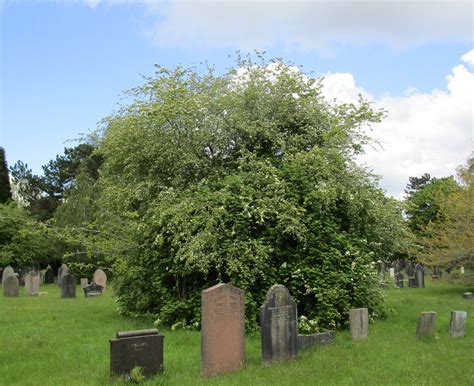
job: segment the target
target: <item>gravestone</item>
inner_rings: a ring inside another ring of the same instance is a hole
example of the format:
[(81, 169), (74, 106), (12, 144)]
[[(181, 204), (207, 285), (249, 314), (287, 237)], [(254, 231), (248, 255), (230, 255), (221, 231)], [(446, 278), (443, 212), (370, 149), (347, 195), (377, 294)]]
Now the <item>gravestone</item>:
[(368, 338), (368, 308), (361, 308), (357, 309), (350, 309), (350, 329), (351, 335), (353, 340), (364, 340)]
[(14, 271), (12, 267), (11, 266), (7, 266), (3, 271), (2, 276), (2, 286), (4, 286), (4, 282), (7, 277), (14, 274)]
[(408, 261), (406, 264), (405, 269), (405, 271), (407, 275), (409, 278), (414, 276), (414, 267), (412, 262)]
[(88, 280), (87, 278), (81, 278), (80, 281), (80, 285), (82, 289), (86, 288), (89, 285)]
[(424, 269), (422, 265), (421, 264), (417, 264), (415, 268), (415, 287), (418, 288), (423, 288), (425, 287), (424, 280)]
[(54, 282), (54, 273), (51, 269), (47, 269), (45, 273), (45, 284), (53, 284)]
[(396, 286), (399, 288), (403, 288), (404, 286), (404, 275), (400, 272), (398, 272), (395, 277), (396, 282)]
[(465, 333), (465, 329), (467, 317), (467, 312), (463, 311), (452, 311), (451, 314), (450, 327), (449, 332), (450, 336), (454, 338), (459, 337), (464, 337)]
[(296, 304), (292, 299), (288, 290), (284, 285), (273, 285), (266, 294), (266, 300), (261, 307), (260, 312), (261, 335), (262, 345), (262, 355), (264, 363), (268, 363), (292, 359), (298, 357), (298, 338), (297, 315), (297, 308)]
[(19, 294), (19, 281), (16, 275), (12, 274), (8, 276), (7, 276), (4, 281), (3, 290), (4, 296), (11, 297), (17, 297)]
[(163, 371), (163, 356), (164, 336), (156, 329), (145, 330), (122, 332), (116, 333), (116, 339), (110, 339), (110, 375), (124, 376), (130, 379), (130, 374), (133, 368), (138, 367), (142, 367), (142, 373), (145, 377), (149, 377)]
[(422, 312), (420, 315), (419, 321), (417, 326), (416, 335), (419, 338), (430, 337), (434, 335), (434, 331), (436, 322), (437, 315), (436, 312)]
[(61, 288), (62, 279), (65, 275), (69, 273), (70, 271), (66, 264), (62, 264), (60, 268), (58, 270), (58, 286), (60, 286)]
[(316, 345), (321, 346), (329, 344), (335, 339), (335, 331), (328, 331), (314, 334), (304, 335), (298, 335), (298, 349), (307, 349), (311, 348)]
[(383, 280), (385, 275), (385, 263), (383, 261), (379, 260), (377, 263), (377, 267), (378, 275), (380, 280)]
[(93, 282), (94, 282), (98, 285), (100, 285), (103, 289), (104, 292), (105, 290), (107, 281), (107, 277), (105, 273), (102, 269), (97, 269), (94, 273), (93, 278)]
[(394, 278), (395, 276), (395, 270), (394, 268), (390, 268), (389, 270), (389, 274), (391, 278)]
[(463, 274), (465, 273), (465, 271), (464, 267), (460, 267), (460, 273)]
[(84, 288), (83, 289), (84, 293), (86, 298), (95, 297), (101, 296), (103, 289), (101, 286), (92, 281), (89, 285)]
[(463, 298), (466, 299), (472, 299), (474, 298), (474, 294), (470, 292), (467, 292), (463, 293)]
[(30, 296), (37, 295), (39, 291), (40, 285), (40, 277), (39, 273), (35, 271), (30, 271), (32, 272), (29, 272), (25, 279), (25, 294), (26, 296)]
[(245, 304), (244, 299), (245, 293), (243, 290), (227, 284), (221, 283), (207, 289), (202, 292), (201, 309), (201, 348), (202, 376), (207, 377), (227, 373), (239, 369), (244, 365), (245, 357)]
[(61, 284), (61, 298), (75, 298), (76, 296), (76, 286), (77, 282), (75, 277), (71, 274), (67, 274), (62, 277)]
[(442, 276), (442, 272), (439, 266), (435, 266), (433, 270), (433, 275), (438, 277), (439, 278), (443, 277)]

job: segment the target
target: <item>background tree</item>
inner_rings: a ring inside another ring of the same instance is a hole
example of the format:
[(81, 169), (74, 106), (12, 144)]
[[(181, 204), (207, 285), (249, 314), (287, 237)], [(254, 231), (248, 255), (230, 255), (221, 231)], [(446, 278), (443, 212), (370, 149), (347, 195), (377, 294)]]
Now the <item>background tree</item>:
[(258, 310), (268, 288), (275, 283), (286, 284), (297, 300), (300, 312), (317, 321), (319, 326), (333, 327), (345, 324), (350, 307), (367, 306), (374, 316), (380, 315), (382, 298), (373, 264), (374, 260), (391, 258), (403, 248), (406, 234), (399, 204), (385, 197), (374, 178), (353, 161), (368, 140), (363, 130), (384, 115), (372, 110), (369, 103), (362, 100), (357, 104), (329, 103), (323, 98), (321, 80), (311, 78), (278, 61), (257, 66), (250, 60), (239, 60), (236, 68), (219, 77), (211, 70), (203, 75), (188, 69), (160, 69), (146, 84), (131, 91), (135, 101), (106, 120), (99, 149), (105, 160), (101, 175), (101, 208), (121, 219), (132, 247), (116, 259), (118, 301), (122, 311), (132, 315), (150, 313), (167, 323), (191, 324), (199, 321), (201, 290), (224, 280), (245, 289), (247, 320), (251, 326), (257, 322)]
[(5, 203), (12, 199), (11, 189), (9, 176), (5, 152), (4, 148), (0, 147), (0, 203)]

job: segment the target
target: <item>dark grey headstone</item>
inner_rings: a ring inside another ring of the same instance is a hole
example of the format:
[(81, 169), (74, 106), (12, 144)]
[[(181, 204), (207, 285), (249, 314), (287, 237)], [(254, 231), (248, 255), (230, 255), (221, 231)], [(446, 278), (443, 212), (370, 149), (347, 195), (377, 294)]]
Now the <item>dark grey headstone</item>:
[(471, 292), (466, 292), (464, 293), (463, 294), (463, 298), (466, 299), (474, 299), (474, 294)]
[(287, 288), (282, 285), (274, 285), (269, 290), (266, 296), (266, 300), (261, 307), (260, 315), (262, 350), (263, 361), (266, 363), (291, 359), (297, 357), (298, 353), (297, 307), (295, 302), (293, 301)]
[(5, 278), (3, 286), (3, 290), (4, 296), (11, 297), (17, 297), (19, 294), (19, 281), (17, 277), (13, 273)]
[(110, 339), (110, 372), (111, 376), (117, 375), (120, 376), (129, 376), (133, 368), (138, 367), (142, 367), (142, 374), (147, 377), (155, 375), (163, 370), (163, 350), (164, 336), (155, 329), (148, 330), (121, 332), (117, 333), (116, 339)]
[(93, 281), (90, 284), (84, 288), (83, 289), (84, 293), (86, 298), (92, 297), (96, 297), (101, 296), (103, 289), (104, 288)]
[(335, 331), (329, 331), (315, 334), (303, 335), (298, 335), (298, 349), (308, 349), (316, 345), (321, 346), (329, 344), (335, 339)]
[(424, 269), (422, 265), (417, 265), (415, 269), (415, 286), (418, 288), (423, 288), (425, 287), (424, 280)]
[(404, 286), (404, 275), (400, 272), (398, 272), (395, 276), (395, 283), (398, 288), (403, 288)]
[(61, 298), (75, 298), (76, 296), (76, 286), (77, 282), (75, 277), (73, 275), (67, 274), (62, 277), (61, 284)]
[(54, 282), (54, 273), (51, 269), (47, 269), (45, 273), (45, 284), (53, 284)]
[(406, 273), (409, 278), (413, 278), (415, 273), (414, 272), (414, 267), (412, 262), (409, 261), (406, 263), (405, 270)]

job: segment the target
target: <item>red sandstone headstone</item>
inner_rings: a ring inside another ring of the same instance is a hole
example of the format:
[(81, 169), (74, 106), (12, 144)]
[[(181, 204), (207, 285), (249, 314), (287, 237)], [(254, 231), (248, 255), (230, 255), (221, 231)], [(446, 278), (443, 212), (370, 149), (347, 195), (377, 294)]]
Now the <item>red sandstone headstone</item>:
[(245, 349), (245, 315), (244, 292), (243, 290), (227, 284), (219, 284), (202, 291), (201, 328), (201, 344), (202, 376), (209, 377), (223, 374), (240, 369), (244, 365)]

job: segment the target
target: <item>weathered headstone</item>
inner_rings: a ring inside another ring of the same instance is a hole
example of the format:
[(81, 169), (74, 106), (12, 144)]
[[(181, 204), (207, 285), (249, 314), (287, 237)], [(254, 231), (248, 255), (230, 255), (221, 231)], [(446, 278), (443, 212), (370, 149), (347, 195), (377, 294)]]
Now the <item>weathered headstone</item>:
[(298, 335), (298, 349), (308, 349), (316, 345), (321, 346), (329, 344), (335, 339), (335, 331), (326, 331), (328, 332), (323, 332), (315, 334), (303, 335)]
[(436, 322), (437, 316), (436, 312), (421, 312), (419, 320), (417, 327), (416, 334), (418, 338), (430, 337), (433, 336)]
[(95, 297), (101, 296), (103, 289), (101, 286), (92, 281), (89, 285), (84, 288), (83, 289), (84, 293), (86, 298)]
[(467, 292), (463, 293), (463, 298), (466, 299), (472, 299), (474, 298), (474, 294), (471, 292)]
[(137, 367), (142, 367), (142, 373), (145, 377), (149, 377), (163, 371), (163, 350), (164, 336), (154, 329), (145, 330), (122, 332), (118, 332), (115, 339), (110, 339), (110, 375), (130, 377), (131, 370)]
[(245, 312), (244, 291), (231, 285), (221, 283), (207, 289), (202, 292), (201, 306), (202, 306), (201, 317), (201, 346), (202, 376), (207, 377), (227, 373), (239, 369), (244, 365), (245, 357)]
[(399, 288), (403, 288), (404, 286), (404, 277), (403, 273), (399, 272), (395, 275), (396, 286)]
[(93, 282), (94, 282), (98, 285), (100, 285), (103, 289), (104, 292), (105, 290), (107, 281), (107, 277), (105, 273), (102, 269), (97, 269), (94, 273), (93, 278)]
[(266, 294), (266, 300), (261, 307), (260, 312), (261, 335), (262, 345), (262, 356), (265, 363), (280, 361), (296, 358), (298, 355), (298, 338), (297, 315), (297, 308), (296, 304), (292, 299), (288, 290), (284, 285), (273, 285)]
[(88, 280), (87, 278), (81, 278), (80, 281), (80, 285), (82, 289), (86, 288), (89, 285)]
[(62, 277), (61, 284), (61, 298), (75, 298), (76, 296), (76, 286), (77, 282), (75, 277), (71, 274), (67, 274)]
[(350, 309), (350, 329), (351, 335), (353, 340), (364, 340), (368, 338), (368, 308), (361, 308), (357, 309)]
[(460, 267), (460, 273), (463, 274), (465, 273), (465, 271), (464, 267)]
[(418, 288), (423, 288), (425, 287), (424, 280), (424, 268), (421, 264), (417, 264), (417, 265), (415, 268), (415, 286)]
[(54, 273), (51, 269), (47, 269), (45, 273), (45, 284), (53, 284), (54, 282)]
[(69, 273), (70, 271), (66, 264), (62, 264), (58, 270), (58, 286), (60, 286), (61, 288), (62, 279), (65, 275)]
[(405, 269), (405, 271), (408, 277), (410, 278), (414, 276), (414, 267), (412, 262), (408, 261), (406, 264)]
[(394, 278), (395, 276), (395, 268), (390, 268), (389, 270), (389, 274), (391, 278)]
[(464, 337), (465, 333), (465, 329), (467, 317), (467, 312), (463, 311), (452, 311), (451, 314), (450, 327), (449, 332), (451, 337), (455, 338), (456, 337)]
[(14, 271), (12, 267), (11, 266), (7, 266), (3, 271), (2, 276), (2, 286), (4, 286), (4, 282), (7, 277), (14, 274)]
[(17, 297), (19, 294), (19, 281), (17, 277), (13, 274), (12, 274), (8, 276), (7, 276), (4, 281), (3, 290), (4, 296), (11, 297)]
[(40, 285), (40, 277), (39, 273), (35, 271), (30, 271), (32, 272), (29, 272), (25, 279), (25, 295), (28, 296), (37, 295), (39, 291)]

